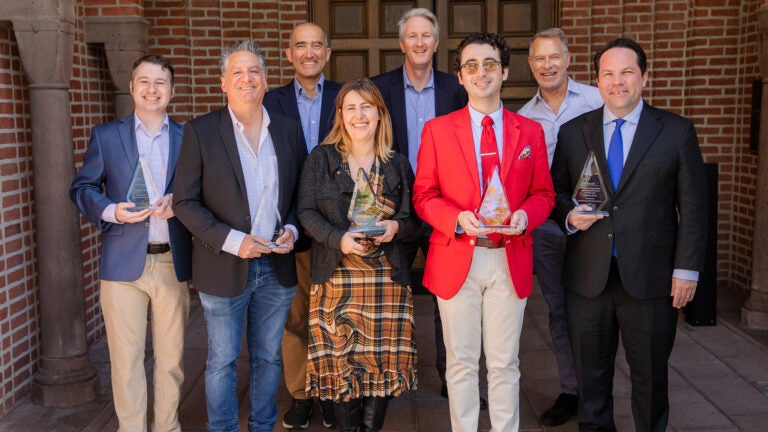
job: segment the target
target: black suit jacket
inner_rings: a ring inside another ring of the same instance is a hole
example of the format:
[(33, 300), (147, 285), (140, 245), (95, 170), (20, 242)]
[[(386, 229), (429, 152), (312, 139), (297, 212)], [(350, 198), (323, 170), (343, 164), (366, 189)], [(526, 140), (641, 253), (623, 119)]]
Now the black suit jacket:
[[(393, 129), (393, 150), (408, 156), (408, 148), (405, 93), (403, 73), (404, 65), (391, 71), (378, 75), (372, 79), (382, 94), (383, 98), (391, 117)], [(434, 70), (435, 102), (435, 117), (447, 114), (462, 108), (468, 103), (467, 93), (459, 83), (456, 76)]]
[[(192, 277), (195, 288), (204, 293), (224, 297), (231, 297), (243, 292), (248, 276), (248, 261), (223, 251), (222, 246), (231, 229), (249, 233), (252, 225), (242, 169), (229, 111), (226, 107), (189, 121), (184, 128), (181, 150), (177, 166), (173, 202), (175, 214), (194, 236), (192, 252)], [(296, 210), (297, 189), (301, 167), (306, 157), (306, 147), (300, 125), (296, 121), (270, 112), (269, 133), (273, 141), (278, 165), (279, 178), (278, 207), (283, 223), (298, 226)], [(297, 283), (294, 254), (270, 254), (273, 267), (280, 284), (289, 288)]]
[[(270, 113), (276, 112), (290, 118), (300, 121), (300, 117), (294, 87), (294, 79), (287, 84), (267, 92), (264, 97), (263, 104)], [(319, 131), (319, 138), (318, 142), (322, 142), (327, 135), (333, 125), (335, 108), (335, 99), (341, 87), (339, 83), (327, 80), (324, 80), (322, 95)]]
[(635, 298), (644, 299), (670, 295), (673, 269), (702, 271), (704, 264), (707, 218), (707, 197), (704, 165), (693, 124), (687, 119), (645, 104), (638, 125), (617, 190), (612, 185), (606, 160), (603, 135), (603, 107), (580, 116), (560, 127), (552, 168), (552, 174), (557, 198), (553, 216), (562, 228), (568, 215), (574, 206), (570, 199), (590, 150), (595, 153), (608, 193), (607, 209), (611, 215), (597, 222), (585, 231), (580, 231), (568, 236), (563, 280), (566, 288), (588, 297), (597, 296), (605, 288), (611, 263), (613, 240), (615, 236), (619, 272), (625, 289)]
[[(340, 249), (341, 239), (351, 225), (347, 215), (355, 183), (342, 167), (342, 157), (333, 145), (319, 145), (310, 153), (302, 173), (299, 197), (299, 217), (304, 227), (312, 236), (311, 279), (313, 283), (324, 283), (329, 279), (344, 255)], [(414, 176), (407, 158), (400, 154), (394, 153), (393, 158), (381, 165), (381, 172), (384, 177), (383, 195), (395, 203), (395, 213), (392, 219), (399, 223), (398, 232), (392, 241), (381, 245), (392, 267), (392, 280), (403, 285), (410, 285), (410, 265), (402, 249), (401, 239), (406, 238), (414, 234), (418, 224), (411, 199)]]

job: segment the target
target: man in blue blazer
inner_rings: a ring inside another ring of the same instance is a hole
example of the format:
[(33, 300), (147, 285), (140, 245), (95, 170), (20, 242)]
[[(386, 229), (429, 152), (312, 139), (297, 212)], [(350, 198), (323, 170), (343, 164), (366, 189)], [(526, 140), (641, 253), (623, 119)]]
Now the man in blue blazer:
[[(102, 231), (100, 275), (100, 298), (109, 346), (114, 404), (121, 431), (147, 431), (147, 391), (144, 359), (148, 305), (150, 305), (155, 363), (154, 372), (154, 421), (151, 429), (157, 431), (181, 431), (178, 418), (178, 408), (183, 377), (183, 344), (189, 309), (188, 281), (191, 275), (191, 235), (176, 218), (171, 207), (171, 194), (182, 135), (181, 125), (169, 119), (166, 110), (174, 90), (173, 69), (168, 59), (155, 55), (147, 55), (134, 62), (130, 87), (135, 106), (134, 113), (122, 119), (96, 126), (92, 129), (89, 147), (84, 157), (83, 167), (73, 180), (69, 195), (84, 216)], [(143, 174), (146, 183), (156, 185), (156, 190), (148, 189), (152, 206), (139, 210), (126, 198), (137, 166), (148, 168)]]
[[(393, 149), (407, 156), (415, 173), (417, 169), (417, 158), (422, 129), (427, 121), (465, 107), (468, 101), (466, 91), (459, 83), (456, 76), (438, 71), (433, 68), (433, 58), (439, 42), (439, 28), (437, 18), (430, 10), (423, 8), (414, 8), (405, 12), (398, 22), (399, 40), (400, 47), (405, 57), (403, 66), (377, 76), (372, 79), (381, 92), (391, 117), (393, 129)], [(436, 365), (442, 385), (441, 390), (442, 397), (448, 397), (445, 378), (446, 354), (442, 331), (442, 324), (435, 298), (433, 295), (436, 350)], [(427, 224), (422, 222), (420, 231), (410, 239), (403, 241), (403, 246), (409, 262), (413, 262), (420, 248), (426, 258), (432, 228)], [(487, 403), (481, 398), (481, 409), (486, 409)]]
[[(323, 70), (331, 54), (324, 29), (313, 23), (301, 23), (292, 30), (289, 47), (285, 51), (286, 57), (294, 66), (295, 78), (288, 84), (265, 93), (263, 104), (268, 111), (283, 115), (300, 121), (308, 153), (324, 140), (330, 129), (334, 118), (335, 100), (341, 85), (324, 79)], [(308, 237), (302, 236), (296, 247), (297, 289), (287, 317), (282, 342), (282, 355), (286, 387), (292, 398), (291, 406), (284, 416), (282, 426), (289, 429), (305, 429), (309, 427), (313, 402), (306, 397), (306, 366), (307, 358), (310, 276), (310, 243)], [(336, 424), (332, 401), (321, 401), (323, 423), (326, 428), (333, 428)]]

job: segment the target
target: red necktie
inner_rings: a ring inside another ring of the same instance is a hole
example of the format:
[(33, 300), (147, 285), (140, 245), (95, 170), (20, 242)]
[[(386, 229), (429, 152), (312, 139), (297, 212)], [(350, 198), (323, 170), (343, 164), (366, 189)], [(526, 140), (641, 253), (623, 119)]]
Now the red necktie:
[(481, 123), (483, 128), (482, 130), (480, 147), (482, 172), (482, 180), (481, 191), (484, 191), (487, 184), (490, 178), (492, 170), (494, 166), (499, 167), (500, 163), (496, 138), (493, 128), (493, 119), (489, 116), (485, 116)]
[[(482, 130), (480, 147), (482, 172), (483, 181), (480, 190), (484, 192), (491, 175), (493, 168), (501, 166), (498, 154), (498, 148), (495, 133), (493, 129), (493, 119), (489, 116), (485, 116), (481, 123), (483, 128)], [(495, 233), (487, 234), (489, 239), (495, 242), (501, 241), (503, 235)]]

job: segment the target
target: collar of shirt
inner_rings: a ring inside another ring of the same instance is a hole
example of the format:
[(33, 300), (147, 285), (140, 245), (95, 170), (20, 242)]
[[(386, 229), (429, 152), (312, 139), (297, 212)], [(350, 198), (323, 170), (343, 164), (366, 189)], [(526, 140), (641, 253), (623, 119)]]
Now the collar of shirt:
[[(644, 103), (642, 99), (637, 105), (628, 115), (623, 118), (626, 121), (620, 130), (622, 139), (623, 160), (626, 161), (638, 126)], [(606, 107), (603, 107), (603, 133), (605, 154), (607, 155), (609, 151), (610, 139), (615, 129), (616, 125), (613, 121), (619, 118)]]
[[(271, 121), (266, 108), (262, 105), (261, 107), (263, 116), (262, 121), (262, 125), (259, 138), (258, 149), (260, 150), (262, 146), (265, 141), (269, 136), (268, 126), (269, 126)], [(236, 136), (238, 135), (247, 142), (247, 139), (243, 133), (245, 126), (239, 121), (229, 105), (227, 107), (231, 118)]]
[[(299, 98), (305, 98), (311, 100), (306, 94), (303, 88), (299, 82), (295, 77), (294, 80), (294, 86), (295, 96), (299, 101)], [(317, 85), (317, 95), (316, 99), (322, 95), (322, 91), (324, 83), (324, 76), (321, 72), (321, 75)]]
[[(415, 87), (410, 81), (407, 75), (405, 65), (402, 68), (404, 87), (406, 90), (410, 87), (413, 91), (417, 91)], [(428, 82), (422, 90), (429, 88), (434, 88), (434, 71), (430, 68), (430, 76)]]
[(134, 126), (136, 131), (141, 130), (149, 136), (153, 138), (163, 132), (169, 130), (169, 117), (166, 112), (162, 125), (159, 132), (153, 136), (148, 129), (143, 123), (137, 114), (134, 111)]

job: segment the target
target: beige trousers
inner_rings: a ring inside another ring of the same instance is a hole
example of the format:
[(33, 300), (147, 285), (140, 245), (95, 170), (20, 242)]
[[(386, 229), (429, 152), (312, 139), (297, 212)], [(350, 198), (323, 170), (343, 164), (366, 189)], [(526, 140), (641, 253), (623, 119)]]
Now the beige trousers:
[(152, 430), (156, 432), (180, 432), (178, 409), (184, 376), (183, 371), (184, 333), (187, 324), (190, 304), (188, 283), (177, 281), (170, 253), (147, 255), (144, 270), (140, 278), (131, 282), (101, 281), (100, 301), (104, 318), (109, 348), (113, 396), (120, 432), (147, 432), (147, 378), (145, 374), (144, 361), (147, 321), (147, 306), (151, 311), (151, 325), (154, 356), (154, 418)]
[(468, 277), (457, 294), (449, 300), (438, 299), (447, 354), (446, 361), (446, 372), (452, 432), (476, 432), (478, 427), (479, 407), (479, 394), (478, 379), (481, 348), (485, 354), (487, 371), (489, 412), (492, 432), (516, 432), (519, 427), (519, 343), (526, 300), (518, 298), (511, 279), (504, 248), (494, 249), (475, 247)]
[(306, 381), (309, 309), (309, 292), (311, 283), (310, 276), (310, 261), (311, 251), (296, 253), (296, 265), (298, 281), (294, 298), (288, 313), (281, 343), (284, 375), (287, 390), (294, 399), (306, 399)]

